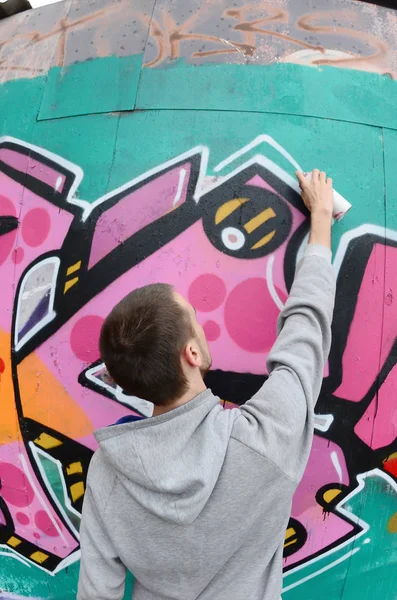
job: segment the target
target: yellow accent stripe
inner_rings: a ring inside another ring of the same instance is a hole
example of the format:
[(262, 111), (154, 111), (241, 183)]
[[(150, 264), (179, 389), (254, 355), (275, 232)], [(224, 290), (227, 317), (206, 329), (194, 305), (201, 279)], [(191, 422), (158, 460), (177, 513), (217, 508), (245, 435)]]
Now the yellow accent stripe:
[(397, 533), (397, 511), (390, 519), (387, 526), (389, 533)]
[[(296, 530), (292, 527), (291, 527), (286, 530), (285, 538), (284, 547), (287, 547), (297, 542), (297, 537)], [(289, 538), (293, 538), (292, 540)]]
[(39, 446), (45, 449), (51, 449), (59, 446), (63, 444), (61, 441), (46, 433), (42, 433), (39, 437), (34, 440), (34, 443)]
[(48, 555), (43, 552), (39, 551), (35, 551), (34, 553), (30, 555), (30, 558), (36, 562), (40, 564), (44, 563), (49, 557), (49, 555)]
[(21, 544), (21, 540), (15, 537), (16, 536), (12, 536), (8, 539), (7, 544), (10, 546), (14, 548)]
[(80, 481), (70, 486), (70, 490), (73, 502), (75, 502), (81, 497), (84, 495), (84, 482)]
[(385, 458), (383, 461), (383, 463), (385, 463), (396, 458), (397, 458), (397, 452), (395, 452)]
[(286, 536), (285, 534), (286, 539), (287, 539), (292, 536), (296, 536), (296, 532), (294, 528), (292, 527), (291, 527), (286, 530)]
[(255, 250), (260, 248), (262, 247), (272, 240), (276, 232), (275, 230), (274, 230), (262, 238), (253, 246), (252, 246), (251, 250)]
[(68, 276), (79, 270), (81, 266), (82, 262), (81, 260), (70, 266), (67, 270), (67, 276)]
[(341, 494), (341, 490), (335, 489), (330, 489), (325, 492), (323, 496), (324, 499), (327, 504), (331, 503), (337, 496)]
[(247, 202), (248, 202), (249, 198), (238, 198), (229, 201), (223, 204), (217, 211), (215, 217), (215, 224), (217, 225), (220, 223), (241, 206)]
[(275, 217), (276, 215), (273, 209), (269, 207), (253, 218), (244, 225), (244, 227), (248, 234), (250, 234), (260, 226), (266, 222), (270, 219)]
[(64, 288), (64, 294), (79, 281), (79, 277), (76, 277), (68, 281), (66, 281)]
[(67, 475), (72, 475), (78, 473), (83, 473), (83, 469), (82, 464), (81, 462), (75, 462), (70, 464), (69, 464), (67, 468), (66, 469)]

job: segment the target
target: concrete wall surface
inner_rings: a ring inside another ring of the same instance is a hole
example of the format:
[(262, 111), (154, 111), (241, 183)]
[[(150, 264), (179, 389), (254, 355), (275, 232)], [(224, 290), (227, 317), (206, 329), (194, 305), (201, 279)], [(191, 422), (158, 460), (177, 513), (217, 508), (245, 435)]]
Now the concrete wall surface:
[[(334, 229), (334, 260), (338, 281), (332, 348), (318, 405), (312, 455), (294, 501), (285, 541), (284, 600), (397, 600), (397, 341), (397, 80), (397, 12), (356, 1), (342, 0), (134, 0), (67, 0), (0, 21), (0, 570), (0, 598), (71, 600), (75, 597), (79, 563), (79, 527), (87, 469), (96, 446), (92, 432), (135, 410), (147, 411), (146, 403), (127, 397), (109, 381), (98, 354), (98, 336), (103, 320), (113, 305), (133, 288), (156, 280), (170, 282), (195, 305), (210, 343), (214, 363), (207, 382), (226, 403), (242, 404), (266, 379), (266, 357), (275, 339), (275, 321), (286, 299), (308, 226), (293, 176), (295, 169), (323, 168), (333, 177), (335, 187), (354, 207)], [(125, 598), (132, 597), (130, 580)]]

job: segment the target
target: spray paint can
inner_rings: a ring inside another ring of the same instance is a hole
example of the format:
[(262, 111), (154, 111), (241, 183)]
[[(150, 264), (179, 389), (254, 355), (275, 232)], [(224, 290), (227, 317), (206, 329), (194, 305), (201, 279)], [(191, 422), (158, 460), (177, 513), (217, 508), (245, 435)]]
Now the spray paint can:
[[(334, 201), (333, 212), (333, 217), (335, 221), (340, 221), (351, 208), (352, 206), (345, 198), (334, 189), (333, 192)], [(306, 178), (311, 179), (312, 173), (310, 172), (305, 172), (304, 175)]]

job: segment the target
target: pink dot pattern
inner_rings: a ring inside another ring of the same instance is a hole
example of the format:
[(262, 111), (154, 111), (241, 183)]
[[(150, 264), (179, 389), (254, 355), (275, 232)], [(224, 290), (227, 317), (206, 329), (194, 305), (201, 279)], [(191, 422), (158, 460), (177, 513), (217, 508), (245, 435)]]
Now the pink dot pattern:
[(188, 296), (190, 303), (194, 306), (197, 311), (204, 312), (210, 312), (221, 306), (226, 296), (226, 286), (223, 280), (219, 276), (212, 274), (203, 274), (196, 278), (192, 283), (189, 289)]
[(57, 530), (47, 513), (43, 510), (39, 510), (35, 515), (34, 519), (36, 527), (43, 533), (48, 536), (52, 537), (56, 537), (59, 535)]
[(2, 483), (1, 494), (4, 499), (10, 504), (20, 508), (29, 506), (32, 502), (34, 498), (34, 492), (24, 472), (13, 464), (5, 462), (6, 463), (0, 463), (0, 478)]
[(240, 283), (231, 291), (225, 304), (224, 318), (226, 327), (230, 336), (239, 347), (250, 352), (264, 352), (270, 349), (274, 341), (277, 320), (279, 311), (270, 294), (266, 280), (261, 278), (250, 278)]
[(221, 329), (220, 331), (220, 326), (215, 321), (211, 320), (204, 322), (203, 328), (206, 338), (209, 342), (215, 341), (220, 337)]
[(47, 238), (51, 228), (51, 219), (48, 211), (43, 208), (33, 208), (27, 212), (26, 216), (23, 218), (21, 230), (23, 238), (26, 244), (32, 247), (39, 247)]
[(99, 358), (99, 340), (101, 328), (104, 320), (101, 316), (89, 315), (81, 318), (76, 322), (72, 330), (70, 338), (71, 349), (78, 359), (84, 362), (93, 362)]
[[(16, 229), (0, 237), (0, 265), (2, 265), (7, 259), (15, 243), (16, 238), (17, 234), (17, 229)], [(9, 198), (5, 196), (0, 194), (0, 216), (8, 216), (17, 217), (16, 212), (13, 204)]]

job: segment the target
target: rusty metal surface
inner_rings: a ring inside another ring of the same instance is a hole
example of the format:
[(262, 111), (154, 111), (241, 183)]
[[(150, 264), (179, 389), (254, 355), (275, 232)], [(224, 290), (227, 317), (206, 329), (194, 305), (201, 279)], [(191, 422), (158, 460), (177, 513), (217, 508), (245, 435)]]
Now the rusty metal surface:
[(0, 24), (0, 81), (44, 74), (53, 66), (63, 67), (78, 62), (111, 55), (126, 56), (144, 52), (144, 63), (148, 68), (164, 67), (171, 61), (182, 58), (187, 62), (200, 65), (209, 63), (266, 64), (277, 62), (293, 62), (298, 64), (331, 65), (340, 68), (350, 68), (387, 74), (394, 78), (397, 71), (397, 55), (392, 51), (397, 42), (397, 16), (394, 11), (364, 3), (347, 0), (317, 0), (314, 6), (311, 1), (275, 0), (271, 3), (258, 0), (247, 3), (242, 0), (137, 0), (132, 3), (128, 0), (67, 0), (59, 3), (24, 13), (2, 20)]

